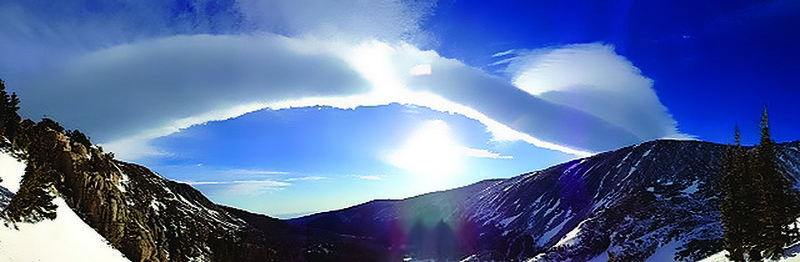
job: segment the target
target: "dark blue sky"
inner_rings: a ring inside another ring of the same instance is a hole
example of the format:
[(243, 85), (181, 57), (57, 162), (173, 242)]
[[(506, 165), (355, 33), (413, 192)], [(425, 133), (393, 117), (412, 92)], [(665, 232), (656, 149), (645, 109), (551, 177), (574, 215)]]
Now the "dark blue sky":
[(800, 140), (798, 73), (800, 66), (800, 1), (518, 1), (426, 0), (410, 1), (248, 0), (205, 0), (75, 1), (15, 0), (0, 2), (0, 78), (22, 98), (22, 113), (26, 118), (53, 117), (69, 128), (82, 130), (121, 159), (145, 164), (168, 178), (191, 183), (217, 202), (279, 216), (341, 208), (376, 198), (397, 198), (540, 169), (593, 153), (660, 138), (689, 138), (729, 144), (735, 123), (741, 127), (745, 144), (756, 143), (762, 105), (769, 105), (774, 140), (781, 141)]
[(757, 126), (762, 105), (768, 105), (771, 112), (775, 140), (788, 141), (800, 138), (800, 129), (795, 101), (800, 94), (797, 75), (800, 70), (800, 3), (789, 1), (512, 1), (500, 0), (488, 4), (483, 1), (442, 1), (434, 14), (424, 25), (439, 36), (436, 48), (443, 56), (456, 58), (476, 67), (501, 74), (504, 67), (490, 65), (498, 60), (493, 54), (511, 49), (535, 49), (576, 43), (599, 42), (615, 45), (617, 53), (626, 57), (648, 77), (655, 81), (654, 87), (660, 99), (677, 121), (679, 130), (703, 140), (725, 143), (731, 140), (733, 125), (739, 122), (746, 143), (755, 143), (757, 139)]

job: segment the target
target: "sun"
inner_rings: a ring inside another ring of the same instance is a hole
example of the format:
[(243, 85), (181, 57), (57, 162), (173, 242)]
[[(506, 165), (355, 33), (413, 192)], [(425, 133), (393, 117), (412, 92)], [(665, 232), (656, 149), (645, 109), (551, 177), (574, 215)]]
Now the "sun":
[(425, 181), (432, 183), (434, 185), (440, 185), (459, 172), (462, 164), (462, 155), (460, 151), (463, 147), (454, 139), (450, 128), (447, 123), (441, 120), (431, 120), (424, 123), (413, 132), (402, 146), (391, 154), (387, 161), (392, 165), (403, 169)]

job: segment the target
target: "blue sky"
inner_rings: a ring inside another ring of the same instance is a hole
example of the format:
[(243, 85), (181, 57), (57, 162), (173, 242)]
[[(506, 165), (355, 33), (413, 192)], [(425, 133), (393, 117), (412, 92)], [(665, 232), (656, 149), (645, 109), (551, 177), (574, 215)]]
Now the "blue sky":
[(192, 184), (218, 202), (281, 217), (345, 207), (376, 198), (398, 198), (462, 185), (488, 178), (508, 177), (586, 155), (659, 138), (695, 139), (723, 143), (731, 142), (734, 124), (741, 125), (745, 144), (755, 143), (761, 106), (770, 105), (774, 139), (782, 142), (800, 138), (795, 101), (799, 94), (795, 74), (800, 71), (800, 3), (789, 1), (423, 1), (225, 0), (117, 1), (5, 1), (0, 4), (0, 75), (22, 99), (23, 116), (37, 119), (44, 115), (58, 119), (65, 127), (82, 130), (122, 159), (143, 164), (167, 177)]

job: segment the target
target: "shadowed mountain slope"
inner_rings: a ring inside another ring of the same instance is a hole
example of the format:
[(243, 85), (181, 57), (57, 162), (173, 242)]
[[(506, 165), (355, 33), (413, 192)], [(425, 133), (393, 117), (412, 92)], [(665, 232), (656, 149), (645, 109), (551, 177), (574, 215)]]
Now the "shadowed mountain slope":
[[(460, 188), (427, 194), (402, 200), (378, 200), (338, 211), (317, 214), (291, 220), (291, 224), (320, 228), (370, 239), (393, 249), (404, 249), (410, 256), (418, 259), (431, 258), (450, 260), (473, 259), (522, 260), (585, 261), (593, 258), (626, 261), (644, 261), (658, 251), (671, 253), (674, 260), (697, 260), (722, 250), (722, 230), (718, 208), (719, 195), (718, 176), (726, 146), (706, 142), (659, 140), (575, 160), (540, 171), (528, 173), (508, 179), (487, 180)], [(794, 184), (797, 180), (800, 155), (797, 142), (780, 144), (779, 159), (781, 168)]]

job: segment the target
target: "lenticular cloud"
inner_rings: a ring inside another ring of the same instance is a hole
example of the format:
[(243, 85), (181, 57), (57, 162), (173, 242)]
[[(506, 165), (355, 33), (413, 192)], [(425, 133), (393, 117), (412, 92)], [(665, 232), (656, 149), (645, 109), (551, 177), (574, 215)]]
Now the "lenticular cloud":
[(0, 71), (10, 73), (2, 77), (25, 99), (23, 109), (27, 117), (47, 116), (56, 118), (71, 128), (80, 128), (114, 151), (132, 151), (116, 155), (131, 161), (154, 149), (147, 146), (148, 140), (213, 120), (223, 120), (262, 108), (325, 105), (350, 108), (362, 105), (381, 105), (393, 102), (410, 103), (461, 114), (480, 121), (498, 138), (526, 141), (538, 146), (578, 155), (610, 149), (655, 138), (680, 136), (673, 120), (652, 89), (652, 82), (610, 46), (599, 44), (583, 44), (530, 51), (510, 59), (509, 70), (515, 74), (512, 82), (410, 44), (424, 42), (429, 35), (421, 29), (421, 22), (432, 13), (436, 1), (344, 1), (334, 4), (317, 0), (289, 1), (243, 0), (230, 5), (203, 0), (185, 8), (168, 8), (157, 1), (144, 1), (127, 9), (104, 5), (95, 6), (96, 12), (84, 12), (83, 6), (66, 3), (54, 6), (33, 1), (13, 1), (0, 5), (0, 34), (10, 36), (0, 40), (0, 54), (9, 59), (0, 62)]
[(685, 136), (677, 132), (676, 124), (666, 107), (660, 102), (653, 88), (653, 81), (645, 76), (627, 59), (615, 53), (613, 46), (594, 43), (569, 45), (559, 49), (548, 49), (526, 52), (512, 60), (509, 68), (514, 75), (513, 84), (522, 90), (547, 101), (573, 108), (611, 123), (633, 134), (641, 141), (667, 137), (677, 138)]

